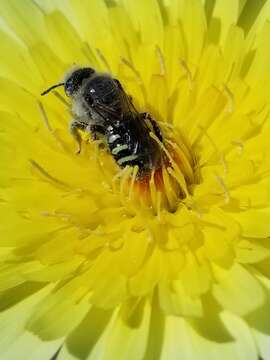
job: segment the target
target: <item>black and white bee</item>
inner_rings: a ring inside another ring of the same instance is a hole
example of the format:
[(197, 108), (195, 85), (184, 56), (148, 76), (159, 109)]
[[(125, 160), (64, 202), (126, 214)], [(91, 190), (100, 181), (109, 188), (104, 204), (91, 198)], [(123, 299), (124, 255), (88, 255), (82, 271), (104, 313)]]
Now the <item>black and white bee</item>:
[(105, 139), (105, 144), (118, 165), (122, 168), (128, 165), (133, 167), (137, 165), (139, 170), (137, 175), (140, 177), (150, 174), (152, 170), (159, 168), (162, 162), (162, 152), (157, 141), (150, 136), (151, 131), (162, 143), (162, 138), (161, 131), (156, 121), (151, 118), (150, 114), (138, 112), (134, 106), (131, 97), (127, 95), (119, 81), (108, 74), (100, 73), (91, 68), (80, 68), (73, 71), (67, 75), (65, 81), (52, 86), (40, 95), (45, 95), (53, 89), (59, 86), (64, 86), (65, 94), (72, 99), (72, 109), (73, 119), (70, 123), (70, 129), (71, 133), (75, 138), (79, 146), (78, 153), (80, 152), (82, 139), (79, 130), (89, 132), (94, 139)]

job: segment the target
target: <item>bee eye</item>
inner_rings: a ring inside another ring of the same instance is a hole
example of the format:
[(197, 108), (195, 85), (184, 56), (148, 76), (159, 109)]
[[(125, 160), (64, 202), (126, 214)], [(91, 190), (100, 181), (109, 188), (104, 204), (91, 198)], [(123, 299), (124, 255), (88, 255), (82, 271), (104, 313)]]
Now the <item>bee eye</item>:
[(73, 72), (67, 80), (66, 79), (65, 86), (65, 91), (67, 96), (71, 96), (78, 92), (82, 85), (85, 80), (90, 78), (94, 73), (95, 71), (91, 68), (82, 68)]
[(75, 91), (75, 89), (72, 79), (70, 79), (66, 81), (65, 86), (65, 92), (67, 96), (71, 96)]

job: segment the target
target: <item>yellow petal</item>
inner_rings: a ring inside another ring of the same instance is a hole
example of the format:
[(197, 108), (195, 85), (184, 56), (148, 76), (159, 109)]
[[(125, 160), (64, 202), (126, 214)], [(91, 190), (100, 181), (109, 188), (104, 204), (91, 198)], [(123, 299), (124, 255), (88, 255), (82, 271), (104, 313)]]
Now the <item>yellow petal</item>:
[(242, 231), (243, 236), (258, 238), (262, 238), (269, 237), (270, 233), (270, 213), (265, 210), (250, 210), (244, 211), (239, 213), (234, 216), (235, 220), (241, 225)]
[(268, 360), (270, 347), (269, 346), (270, 342), (269, 341), (270, 326), (269, 321), (268, 312), (270, 301), (270, 283), (269, 278), (258, 274), (257, 277), (264, 287), (266, 294), (266, 299), (265, 304), (256, 311), (247, 316), (247, 321), (250, 326), (258, 348), (259, 350), (260, 356), (264, 359)]
[(186, 257), (186, 265), (182, 271), (180, 272), (179, 277), (187, 293), (192, 297), (200, 295), (208, 291), (211, 283), (211, 273), (210, 268), (208, 263), (206, 262), (202, 264), (198, 264), (197, 260), (193, 255), (189, 253)]
[(149, 44), (158, 45), (162, 43), (163, 35), (163, 25), (159, 7), (157, 0), (150, 0), (146, 2), (142, 0), (132, 1), (126, 0), (122, 0), (136, 29), (139, 30), (141, 37), (143, 43)]
[(257, 241), (249, 240), (240, 240), (236, 247), (236, 256), (237, 260), (241, 263), (256, 263), (269, 258), (270, 256), (270, 250), (263, 244), (267, 245), (268, 241), (264, 242), (266, 243), (261, 243), (261, 240)]
[(220, 267), (214, 266), (213, 269), (217, 283), (213, 287), (213, 294), (224, 309), (227, 309), (239, 315), (244, 315), (254, 310), (263, 304), (265, 297), (264, 291), (254, 276), (248, 272), (245, 268), (238, 264), (235, 264), (232, 268), (227, 270)]
[(158, 281), (162, 276), (162, 255), (159, 249), (155, 248), (143, 267), (135, 276), (130, 279), (130, 289), (131, 293), (137, 296), (145, 294), (152, 290)]
[(269, 49), (267, 46), (267, 39), (269, 38), (270, 30), (270, 23), (266, 22), (261, 31), (260, 34), (256, 40), (257, 40), (257, 47), (253, 62), (252, 63), (246, 77), (246, 81), (251, 85), (254, 84), (264, 77), (266, 76), (264, 75), (269, 73), (269, 62), (270, 58), (269, 53)]
[[(1, 76), (6, 78), (11, 79), (15, 82), (20, 86), (24, 86), (27, 90), (37, 90), (39, 85), (42, 82), (41, 77), (31, 58), (28, 53), (19, 42), (6, 33), (0, 30), (0, 37), (2, 53), (1, 58), (1, 67), (0, 72)], [(5, 96), (5, 92), (1, 90), (1, 96)], [(23, 61), (23, 68), (20, 66)], [(12, 110), (12, 107), (8, 108)]]
[(166, 283), (164, 282), (159, 284), (159, 291), (160, 305), (162, 309), (165, 313), (169, 315), (173, 315), (191, 317), (198, 317), (202, 316), (203, 312), (201, 301), (199, 297), (190, 296), (185, 290), (181, 282), (182, 281), (174, 281), (171, 283)]
[(23, 354), (27, 354), (28, 360), (36, 360), (37, 358), (41, 360), (47, 360), (51, 358), (57, 351), (62, 344), (64, 339), (61, 339), (45, 342), (32, 333), (26, 331), (16, 339), (5, 353), (1, 355), (1, 359), (6, 360), (11, 360), (20, 358)]
[(113, 330), (112, 324), (113, 325), (118, 315), (118, 309), (111, 311), (106, 311), (93, 307), (77, 327), (70, 333), (65, 342), (65, 343), (58, 356), (60, 360), (69, 360), (82, 359), (95, 360), (101, 358), (104, 354), (107, 339)]
[[(87, 58), (83, 51), (81, 44), (81, 40), (79, 36), (69, 22), (65, 17), (62, 12), (56, 10), (45, 16), (45, 21), (51, 41), (54, 45), (54, 49), (57, 56), (61, 58), (65, 58), (67, 62), (72, 63), (83, 65), (83, 64), (87, 64)], [(90, 64), (93, 66), (95, 64)], [(65, 36), (62, 35), (65, 34)]]
[[(46, 287), (36, 292), (30, 296), (25, 298), (21, 298), (19, 302), (12, 307), (8, 308), (6, 311), (2, 311), (0, 315), (0, 323), (2, 331), (2, 335), (0, 341), (0, 353), (8, 349), (11, 344), (21, 335), (26, 331), (25, 326), (29, 318), (32, 314), (35, 308), (39, 302), (47, 296), (52, 287), (47, 285)], [(18, 293), (15, 291), (13, 294), (14, 298), (20, 295), (18, 288)]]
[(197, 334), (185, 319), (179, 317), (171, 316), (166, 319), (166, 322), (164, 334), (164, 343), (160, 359), (164, 360), (171, 359), (178, 359), (180, 353), (182, 360), (216, 360), (217, 358), (224, 360), (230, 359), (241, 360), (249, 359), (250, 360), (257, 360), (258, 356), (254, 343), (247, 328), (242, 324), (240, 320), (236, 319), (234, 323), (238, 332), (234, 332), (235, 338), (234, 340), (226, 342), (218, 342), (212, 341)]
[[(13, 30), (27, 45), (31, 45), (37, 41), (41, 39), (47, 39), (47, 33), (46, 33), (43, 15), (41, 9), (37, 7), (34, 3), (29, 0), (25, 0), (22, 5), (22, 3), (15, 0), (12, 0), (8, 2), (1, 2), (0, 6), (1, 14), (6, 20)], [(16, 16), (13, 14), (16, 13)], [(28, 20), (31, 19), (31, 21)]]
[(218, 41), (222, 46), (226, 38), (231, 25), (236, 24), (238, 16), (239, 10), (239, 1), (229, 0), (225, 2), (221, 0), (216, 0), (214, 7), (212, 17), (210, 25), (210, 37), (214, 39), (218, 36)]
[(143, 358), (148, 340), (149, 326), (151, 311), (150, 303), (141, 300), (134, 308), (132, 302), (128, 303), (127, 308), (123, 307), (120, 311), (114, 324), (111, 332), (108, 336), (106, 343), (106, 348), (104, 356), (104, 360), (117, 359), (124, 360), (128, 357), (132, 360), (139, 360)]
[(203, 6), (201, 1), (197, 0), (184, 1), (172, 0), (171, 3), (170, 10), (169, 8), (171, 18), (173, 23), (177, 21), (177, 18), (179, 18), (182, 26), (184, 36), (187, 49), (187, 56), (188, 62), (193, 65), (198, 63), (204, 45), (206, 34), (206, 21)]
[(39, 303), (33, 314), (29, 320), (27, 325), (27, 329), (32, 332), (39, 335), (44, 340), (51, 340), (60, 338), (73, 329), (84, 317), (89, 309), (89, 297), (83, 297), (85, 294), (85, 289), (78, 285), (78, 281), (71, 281), (60, 288), (53, 291)]

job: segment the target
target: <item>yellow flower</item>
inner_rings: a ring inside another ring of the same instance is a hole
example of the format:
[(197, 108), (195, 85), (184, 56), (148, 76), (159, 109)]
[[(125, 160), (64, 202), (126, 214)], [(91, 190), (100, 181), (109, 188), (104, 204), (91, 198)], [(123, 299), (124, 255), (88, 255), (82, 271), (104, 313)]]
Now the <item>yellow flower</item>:
[[(240, 0), (63, 0), (59, 1), (1, 0), (0, 7), (2, 18), (0, 30), (0, 155), (1, 159), (0, 192), (1, 239), (0, 244), (0, 358), (15, 360), (23, 358), (48, 360), (59, 350), (58, 359), (125, 360), (213, 360), (220, 359), (245, 360), (270, 359), (270, 145), (270, 90), (270, 1)], [(94, 67), (97, 71), (110, 72), (120, 81), (140, 112), (148, 111), (161, 127), (164, 139), (159, 145), (167, 160), (161, 169), (142, 179), (136, 175), (137, 168), (119, 168), (108, 151), (84, 135), (81, 155), (76, 155), (76, 143), (69, 133), (70, 103), (61, 88), (43, 97), (39, 93), (60, 80), (73, 65)]]

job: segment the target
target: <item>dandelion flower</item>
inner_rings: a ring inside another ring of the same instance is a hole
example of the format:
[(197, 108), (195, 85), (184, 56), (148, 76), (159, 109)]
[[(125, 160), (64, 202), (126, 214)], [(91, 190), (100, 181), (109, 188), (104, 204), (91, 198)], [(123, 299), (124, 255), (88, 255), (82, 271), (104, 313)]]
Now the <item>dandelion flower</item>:
[[(1, 239), (0, 244), (0, 354), (1, 359), (49, 359), (57, 352), (57, 359), (208, 360), (224, 359), (245, 360), (270, 359), (270, 242), (270, 116), (269, 92), (270, 86), (270, 1), (236, 0), (152, 0), (36, 1), (2, 0), (0, 4), (1, 19), (0, 36), (0, 155), (1, 159), (0, 190)], [(40, 93), (60, 80), (74, 65), (92, 67), (98, 71), (110, 73), (119, 80), (140, 112), (148, 111), (161, 127), (163, 141), (156, 139), (167, 160), (160, 169), (143, 178), (138, 177), (136, 167), (119, 168), (108, 150), (82, 132), (83, 141), (81, 154), (76, 154), (76, 145), (68, 129), (71, 106), (61, 87), (41, 98)]]

